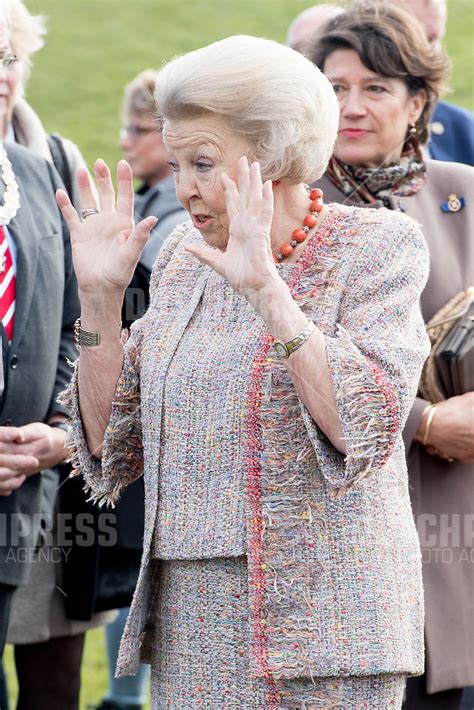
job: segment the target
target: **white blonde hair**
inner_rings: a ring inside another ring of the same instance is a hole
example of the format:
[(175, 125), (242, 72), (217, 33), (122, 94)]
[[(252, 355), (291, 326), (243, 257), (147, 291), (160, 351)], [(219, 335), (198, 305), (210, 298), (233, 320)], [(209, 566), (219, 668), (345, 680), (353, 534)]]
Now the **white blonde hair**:
[(122, 116), (126, 121), (131, 114), (137, 114), (145, 119), (153, 118), (156, 121), (156, 106), (154, 94), (156, 83), (157, 71), (148, 69), (141, 72), (136, 76), (125, 86), (122, 107)]
[(161, 120), (186, 118), (207, 113), (217, 114), (227, 119), (233, 130), (253, 145), (252, 158), (259, 161), (264, 179), (284, 179), (290, 183), (311, 182), (322, 176), (332, 152), (337, 133), (339, 114), (338, 103), (330, 82), (314, 64), (294, 50), (271, 40), (247, 36), (233, 36), (174, 59), (159, 72), (156, 83), (155, 96)]
[(4, 21), (6, 26), (11, 46), (14, 53), (18, 55), (25, 65), (27, 75), (30, 73), (32, 63), (31, 60), (32, 55), (43, 47), (46, 33), (46, 26), (45, 17), (38, 15), (32, 15), (25, 6), (21, 0), (0, 0), (0, 20)]

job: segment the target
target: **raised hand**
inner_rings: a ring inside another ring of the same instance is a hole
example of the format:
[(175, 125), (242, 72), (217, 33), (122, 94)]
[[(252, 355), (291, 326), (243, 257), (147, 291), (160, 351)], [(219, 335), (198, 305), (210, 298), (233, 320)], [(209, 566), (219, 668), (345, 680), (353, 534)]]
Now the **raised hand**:
[(255, 162), (249, 166), (247, 158), (242, 156), (237, 165), (237, 184), (224, 173), (221, 178), (225, 192), (226, 206), (229, 219), (229, 239), (225, 252), (203, 245), (192, 244), (185, 248), (201, 261), (209, 265), (224, 277), (236, 291), (247, 297), (261, 290), (277, 275), (272, 255), (270, 233), (273, 214), (273, 193), (271, 180), (262, 184), (259, 163)]
[(119, 161), (117, 168), (118, 192), (116, 199), (109, 169), (102, 160), (98, 160), (94, 168), (99, 202), (98, 206), (93, 192), (89, 174), (85, 168), (78, 170), (78, 181), (82, 210), (98, 209), (98, 213), (87, 216), (82, 222), (64, 190), (57, 190), (57, 203), (70, 230), (74, 265), (80, 294), (100, 294), (115, 293), (122, 294), (132, 278), (135, 268), (150, 232), (157, 222), (156, 218), (149, 217), (134, 226), (133, 215), (133, 204), (134, 200), (131, 168), (126, 161)]

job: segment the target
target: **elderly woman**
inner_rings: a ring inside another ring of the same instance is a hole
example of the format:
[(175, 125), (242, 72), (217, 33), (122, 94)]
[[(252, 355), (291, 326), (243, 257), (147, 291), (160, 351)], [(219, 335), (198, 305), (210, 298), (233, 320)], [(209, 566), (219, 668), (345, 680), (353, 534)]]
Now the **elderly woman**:
[(78, 328), (79, 366), (67, 398), (74, 414), (75, 460), (95, 501), (114, 504), (127, 484), (143, 474), (145, 483), (145, 530), (142, 566), (118, 661), (119, 674), (135, 672), (139, 658), (152, 664), (152, 707), (284, 707), (400, 708), (406, 674), (423, 671), (423, 628), (420, 551), (410, 507), (401, 431), (415, 395), (420, 369), (429, 348), (417, 302), (428, 272), (425, 244), (416, 225), (401, 215), (323, 205), (322, 192), (304, 185), (322, 175), (335, 140), (339, 109), (330, 84), (314, 65), (295, 51), (271, 41), (249, 37), (232, 37), (174, 60), (159, 73), (156, 96), (179, 198), (192, 220), (175, 230), (163, 248), (152, 273), (150, 309), (131, 329), (130, 339), (120, 338), (120, 311), (123, 294), (155, 219), (149, 217), (133, 228), (133, 195), (129, 165), (119, 163), (117, 202), (107, 166), (99, 160), (95, 167), (100, 201), (96, 204), (86, 172), (78, 174), (85, 220), (82, 224), (63, 191), (57, 200), (71, 229), (83, 313)]
[[(388, 208), (394, 212), (405, 212), (420, 223), (431, 254), (430, 276), (421, 298), (422, 312), (427, 323), (451, 299), (474, 283), (472, 170), (460, 164), (423, 160), (418, 145), (426, 143), (431, 114), (446, 76), (447, 62), (437, 47), (429, 46), (422, 30), (407, 13), (390, 6), (364, 4), (337, 16), (323, 29), (309, 55), (331, 81), (339, 101), (341, 115), (335, 153), (321, 182), (327, 199), (344, 204)], [(458, 708), (463, 686), (474, 684), (474, 639), (472, 537), (462, 531), (474, 508), (473, 463), (474, 459), (473, 392), (457, 395), (435, 404), (425, 396), (418, 396), (410, 412), (404, 434), (408, 454), (411, 498), (421, 537), (426, 606), (426, 676), (409, 682), (406, 708)]]
[(14, 141), (28, 148), (55, 165), (74, 203), (78, 203), (78, 194), (75, 174), (84, 161), (76, 145), (69, 140), (54, 136), (48, 136), (39, 117), (24, 99), (25, 84), (30, 75), (32, 66), (32, 56), (43, 47), (45, 31), (44, 18), (31, 15), (21, 0), (2, 0), (0, 11), (0, 49), (8, 58), (8, 64), (4, 61), (0, 81), (0, 134), (3, 139)]

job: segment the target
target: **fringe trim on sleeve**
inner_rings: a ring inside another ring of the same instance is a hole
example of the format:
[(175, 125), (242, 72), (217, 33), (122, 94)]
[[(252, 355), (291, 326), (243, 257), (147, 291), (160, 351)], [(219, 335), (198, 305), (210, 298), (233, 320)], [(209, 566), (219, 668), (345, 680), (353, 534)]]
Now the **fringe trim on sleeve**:
[(138, 364), (138, 351), (135, 345), (125, 349), (123, 366), (112, 405), (111, 416), (104, 436), (102, 461), (94, 458), (88, 448), (80, 416), (78, 385), (78, 360), (73, 364), (74, 370), (70, 385), (61, 395), (59, 401), (70, 409), (72, 422), (72, 429), (66, 444), (72, 448), (71, 464), (73, 469), (71, 475), (82, 475), (84, 479), (84, 490), (89, 496), (88, 500), (101, 506), (106, 505), (114, 507), (123, 489), (143, 474), (143, 455)]
[(337, 338), (326, 338), (326, 351), (329, 365), (333, 375), (336, 398), (340, 414), (347, 450), (345, 470), (340, 472), (337, 483), (344, 486), (353, 486), (375, 470), (381, 468), (392, 455), (396, 439), (401, 425), (398, 398), (394, 390), (379, 367), (363, 356), (352, 342), (344, 328), (339, 324)]

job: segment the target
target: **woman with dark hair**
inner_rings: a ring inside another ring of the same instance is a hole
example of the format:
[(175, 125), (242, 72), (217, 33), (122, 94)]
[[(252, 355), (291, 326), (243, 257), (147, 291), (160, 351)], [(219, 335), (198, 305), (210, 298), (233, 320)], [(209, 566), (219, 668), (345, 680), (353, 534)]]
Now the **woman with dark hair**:
[[(429, 247), (431, 259), (430, 275), (420, 301), (426, 322), (430, 321), (445, 304), (473, 284), (473, 208), (466, 194), (472, 191), (473, 169), (459, 164), (424, 160), (419, 146), (427, 142), (430, 117), (448, 72), (448, 62), (439, 49), (428, 44), (421, 27), (405, 12), (389, 5), (362, 3), (332, 19), (319, 33), (308, 55), (329, 78), (338, 98), (341, 112), (336, 148), (320, 185), (329, 201), (404, 212), (419, 222)], [(424, 389), (413, 405), (404, 432), (409, 467), (411, 499), (423, 549), (426, 620), (426, 675), (408, 680), (406, 708), (421, 710), (425, 708), (458, 708), (464, 686), (474, 684), (474, 638), (472, 538), (462, 534), (474, 508), (473, 464), (474, 458), (473, 393), (431, 398)]]

